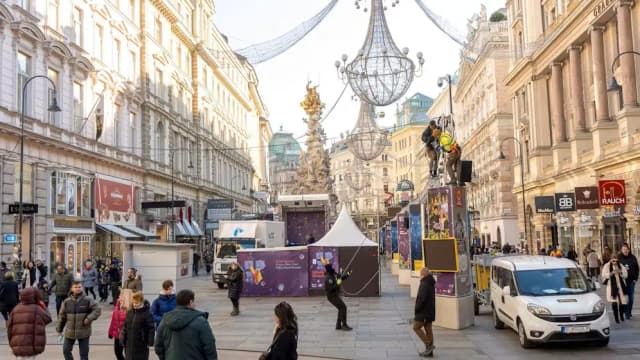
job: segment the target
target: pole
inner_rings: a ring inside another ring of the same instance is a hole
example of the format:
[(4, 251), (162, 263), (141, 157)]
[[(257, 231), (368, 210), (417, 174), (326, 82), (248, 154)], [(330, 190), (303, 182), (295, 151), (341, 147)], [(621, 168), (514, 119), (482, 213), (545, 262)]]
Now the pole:
[(172, 231), (171, 242), (175, 242), (175, 223), (176, 223), (174, 207), (175, 198), (174, 195), (174, 155), (173, 146), (171, 146), (171, 152), (170, 156), (171, 166), (171, 201), (172, 219), (171, 217), (172, 225)]
[(529, 249), (528, 249), (531, 254), (533, 244), (529, 244), (528, 233), (528, 229), (526, 209), (525, 183), (524, 182), (524, 151), (523, 144), (516, 140), (520, 146), (520, 168), (521, 182), (523, 203), (523, 209), (524, 231), (524, 236), (525, 244), (528, 244)]
[(453, 110), (452, 89), (452, 79), (450, 74), (447, 74), (448, 83), (449, 91), (449, 102), (450, 114), (449, 114), (451, 125), (450, 123), (451, 128), (450, 131), (452, 136), (454, 136), (455, 126), (453, 120)]
[[(26, 86), (31, 79), (30, 79), (22, 86), (22, 99), (20, 120), (21, 124), (20, 147), (20, 158), (19, 181), (19, 202), (18, 206), (19, 210), (18, 231), (20, 240), (18, 248), (18, 259), (19, 263), (18, 267), (19, 277), (19, 284), (22, 284), (23, 264), (22, 256), (23, 246), (23, 179), (24, 157), (24, 122)], [(29, 250), (31, 252), (31, 246)]]

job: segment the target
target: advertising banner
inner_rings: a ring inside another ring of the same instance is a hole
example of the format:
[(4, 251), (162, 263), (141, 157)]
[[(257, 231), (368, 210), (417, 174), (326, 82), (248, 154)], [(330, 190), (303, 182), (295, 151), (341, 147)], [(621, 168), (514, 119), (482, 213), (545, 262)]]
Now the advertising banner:
[(625, 180), (600, 180), (598, 183), (600, 206), (619, 206), (626, 205), (626, 199)]
[(576, 209), (597, 209), (599, 206), (598, 187), (594, 186), (590, 187), (575, 187)]
[(404, 222), (405, 216), (399, 216), (398, 239), (398, 244), (399, 262), (400, 268), (406, 269), (410, 269), (411, 265), (410, 250), (410, 244), (409, 233), (408, 229), (404, 227), (405, 221)]
[(391, 221), (391, 253), (393, 254), (393, 258), (396, 259), (398, 255), (398, 222), (396, 221)]
[(385, 251), (387, 255), (392, 255), (392, 244), (391, 233), (391, 229), (390, 225), (387, 225), (386, 227), (385, 234), (386, 232), (385, 239), (385, 246), (386, 250)]
[(99, 175), (95, 179), (95, 206), (96, 212), (95, 216), (97, 224), (126, 225), (136, 225), (134, 194), (134, 186), (132, 183)]
[(574, 211), (576, 210), (576, 206), (575, 195), (574, 193), (555, 193), (555, 208), (557, 212)]
[(436, 280), (435, 289), (436, 295), (447, 296), (452, 296), (452, 297), (456, 295), (455, 286), (455, 273), (450, 272), (448, 273), (433, 273)]
[(555, 211), (555, 200), (554, 196), (536, 196), (534, 199), (536, 213), (554, 213)]
[(433, 188), (428, 190), (428, 202), (425, 206), (425, 215), (427, 220), (425, 222), (427, 238), (447, 238), (453, 236), (452, 225), (452, 210), (450, 206), (449, 195), (449, 188)]
[(338, 253), (338, 249), (334, 247), (316, 247), (310, 246), (308, 248), (309, 262), (308, 266), (309, 284), (309, 289), (315, 290), (324, 289), (324, 266), (321, 262), (322, 257), (323, 258), (330, 261), (337, 272), (340, 268)]
[(242, 252), (238, 253), (238, 263), (241, 265), (244, 272), (244, 281), (242, 294), (245, 296), (308, 296), (308, 286), (309, 276), (308, 272), (307, 249), (299, 249), (301, 250), (271, 251), (262, 251)]
[(410, 205), (409, 210), (409, 223), (410, 225), (409, 232), (411, 248), (410, 252), (412, 261), (411, 262), (411, 266), (412, 270), (417, 271), (415, 264), (416, 264), (416, 261), (422, 261), (422, 240), (421, 236), (422, 228), (420, 211), (421, 208), (419, 204)]

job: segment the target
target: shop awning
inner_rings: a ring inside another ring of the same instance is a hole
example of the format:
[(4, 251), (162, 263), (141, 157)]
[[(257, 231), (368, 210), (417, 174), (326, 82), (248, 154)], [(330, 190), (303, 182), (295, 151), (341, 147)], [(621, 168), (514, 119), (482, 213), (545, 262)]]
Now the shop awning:
[(183, 237), (190, 236), (186, 231), (182, 223), (178, 222), (176, 222), (175, 225), (175, 236), (181, 236)]
[(122, 229), (123, 228), (129, 232), (140, 235), (145, 238), (148, 239), (159, 239), (159, 236), (136, 226), (130, 225), (122, 225)]
[(196, 234), (196, 236), (200, 236), (198, 237), (204, 236), (204, 234), (199, 226), (197, 222), (192, 222), (191, 224), (193, 229)]
[(110, 232), (119, 236), (125, 239), (138, 239), (142, 237), (142, 236), (128, 231), (115, 225), (105, 224), (96, 224), (96, 227), (106, 232)]
[(68, 234), (87, 235), (91, 235), (95, 234), (95, 230), (94, 229), (84, 228), (63, 228), (57, 227), (53, 230), (54, 234)]
[(196, 237), (197, 235), (189, 222), (186, 221), (182, 223), (182, 224), (187, 233), (187, 236)]

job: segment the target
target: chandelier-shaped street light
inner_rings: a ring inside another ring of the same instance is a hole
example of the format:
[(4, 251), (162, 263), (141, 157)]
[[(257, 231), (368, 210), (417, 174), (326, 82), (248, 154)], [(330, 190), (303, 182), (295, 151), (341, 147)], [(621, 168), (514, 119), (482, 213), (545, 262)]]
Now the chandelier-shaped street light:
[(370, 185), (373, 176), (369, 166), (359, 159), (355, 159), (354, 163), (349, 172), (345, 173), (345, 179), (348, 185), (354, 190), (360, 192)]
[[(407, 57), (409, 49), (405, 47), (401, 51), (394, 42), (387, 25), (384, 13), (386, 8), (383, 4), (383, 0), (371, 0), (371, 12), (367, 35), (363, 45), (354, 60), (347, 64), (347, 55), (343, 54), (340, 61), (334, 63), (340, 79), (349, 83), (353, 91), (362, 99), (375, 106), (385, 106), (394, 102), (404, 95), (412, 83), (414, 75), (419, 76), (425, 59), (420, 51), (416, 54), (419, 66), (417, 70), (413, 61)], [(360, 8), (360, 3), (366, 0), (355, 0), (356, 8)], [(392, 6), (396, 5), (399, 1), (393, 0)], [(364, 11), (369, 11), (365, 6)]]
[(346, 143), (349, 149), (356, 158), (366, 162), (375, 159), (382, 154), (387, 143), (387, 132), (378, 127), (375, 120), (375, 107), (361, 99), (360, 110), (357, 122), (352, 132), (347, 136)]

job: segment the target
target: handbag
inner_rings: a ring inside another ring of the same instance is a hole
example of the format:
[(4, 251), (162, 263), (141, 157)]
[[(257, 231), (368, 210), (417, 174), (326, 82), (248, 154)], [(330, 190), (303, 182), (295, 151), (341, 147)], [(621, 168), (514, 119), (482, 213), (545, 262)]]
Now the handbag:
[(270, 359), (271, 353), (271, 349), (278, 339), (281, 333), (282, 332), (278, 332), (276, 336), (272, 342), (269, 346), (266, 351), (262, 352), (259, 358), (259, 360), (266, 360)]

